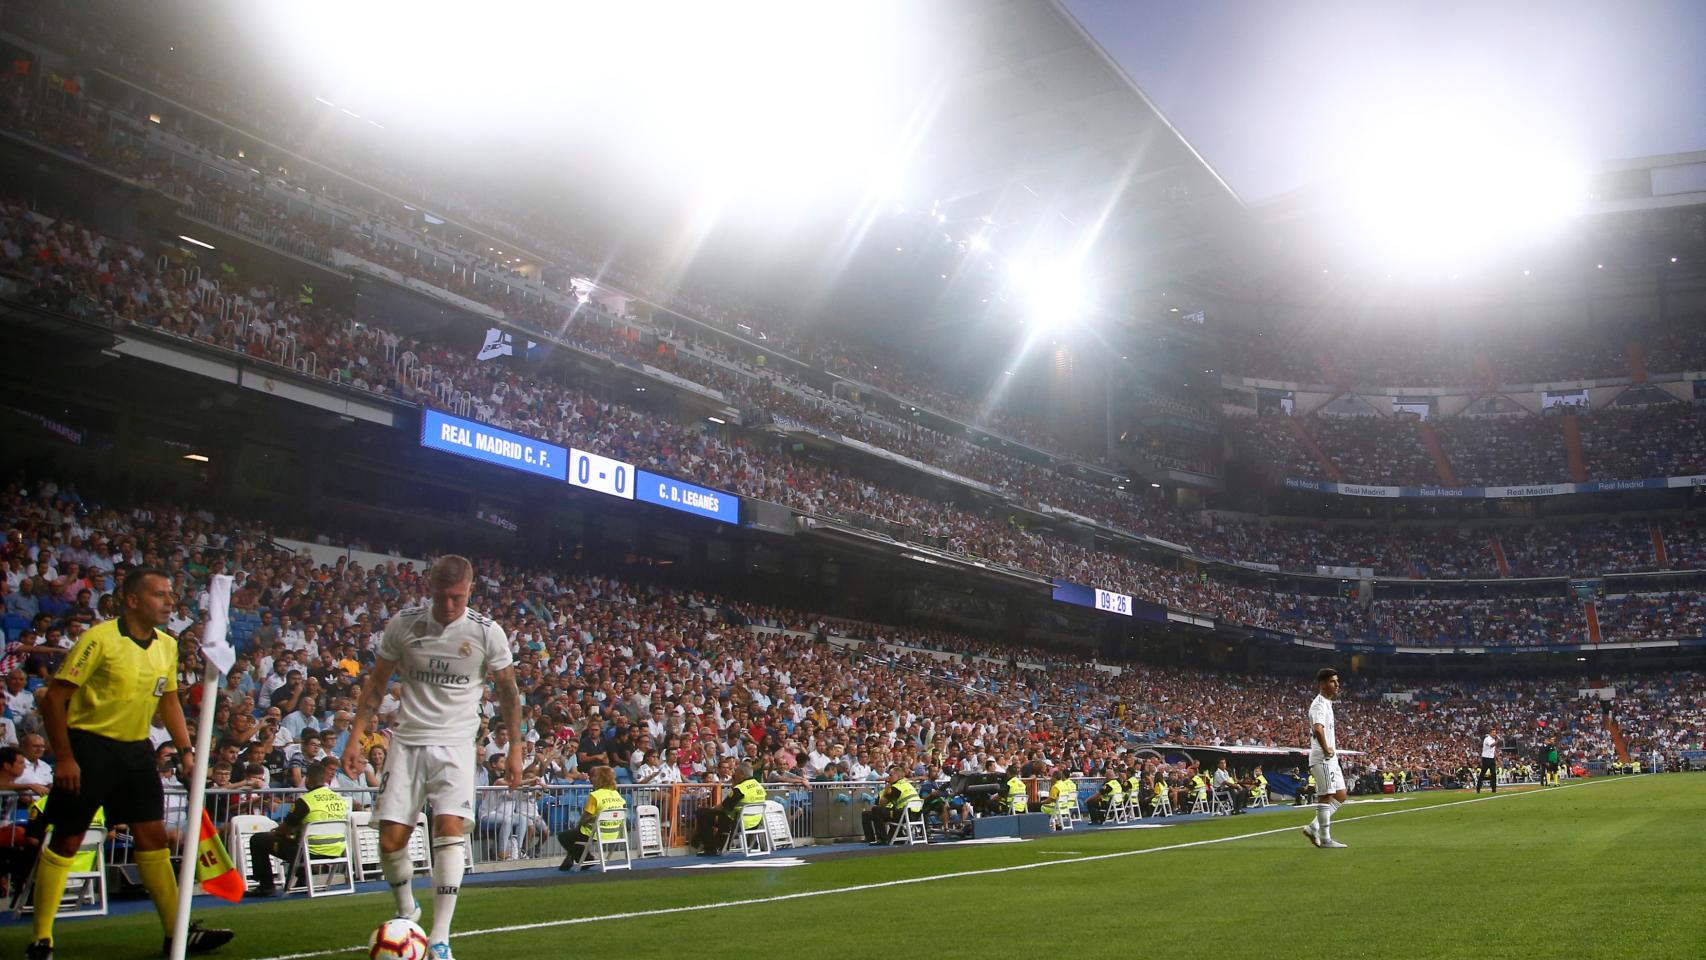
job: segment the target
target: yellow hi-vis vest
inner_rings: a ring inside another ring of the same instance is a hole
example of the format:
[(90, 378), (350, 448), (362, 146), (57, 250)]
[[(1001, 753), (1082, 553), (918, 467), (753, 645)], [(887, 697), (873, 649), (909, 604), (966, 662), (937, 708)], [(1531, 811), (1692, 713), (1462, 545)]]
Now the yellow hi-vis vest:
[(908, 778), (902, 777), (891, 786), (895, 793), (894, 799), (887, 805), (892, 814), (898, 814), (904, 810), (910, 802), (920, 795)]
[[(322, 785), (304, 794), (301, 799), (309, 809), (303, 823), (303, 837), (311, 837), (310, 826), (315, 823), (345, 821), (348, 817), (348, 805), (346, 800), (326, 786)], [(317, 857), (341, 857), (345, 851), (345, 841), (341, 836), (334, 838), (314, 839), (308, 845), (310, 855)]]
[(1049, 793), (1050, 800), (1044, 804), (1045, 812), (1057, 813), (1072, 806), (1072, 802), (1076, 800), (1077, 788), (1075, 782), (1068, 778), (1054, 781), (1051, 785)]
[[(754, 779), (748, 778), (735, 786), (735, 790), (740, 794), (743, 805), (763, 805), (768, 799), (767, 791)], [(743, 829), (752, 829), (758, 826), (762, 821), (762, 813), (743, 816)]]
[(1107, 780), (1104, 785), (1107, 789), (1107, 800), (1110, 802), (1118, 802), (1124, 799), (1124, 790), (1122, 781), (1116, 777), (1112, 777)]
[[(609, 810), (625, 810), (625, 800), (617, 790), (608, 788), (600, 788), (592, 791), (584, 811), (594, 819), (580, 827), (580, 832), (585, 836), (590, 836), (599, 814)], [(600, 827), (602, 839), (614, 839), (619, 829), (614, 823)]]
[(1012, 776), (1007, 783), (1008, 795), (1006, 799), (1006, 805), (1011, 812), (1016, 814), (1028, 812), (1028, 795), (1026, 786), (1023, 780), (1016, 776)]
[(1265, 775), (1256, 775), (1252, 790), (1252, 798), (1259, 798), (1267, 795), (1268, 785)]

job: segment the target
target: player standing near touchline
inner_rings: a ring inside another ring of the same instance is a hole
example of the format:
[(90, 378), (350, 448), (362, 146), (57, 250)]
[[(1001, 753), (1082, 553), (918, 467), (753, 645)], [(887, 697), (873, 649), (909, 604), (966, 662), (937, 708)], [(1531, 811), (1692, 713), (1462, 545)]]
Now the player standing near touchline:
[(431, 604), (404, 608), (389, 621), (382, 636), (375, 665), (364, 682), (343, 759), (344, 771), (355, 778), (364, 756), (362, 742), (394, 674), (401, 676), (402, 694), (377, 806), (382, 871), (396, 898), (396, 917), (418, 921), (421, 911), (411, 889), (413, 867), (406, 847), (424, 803), (432, 807), (432, 877), (434, 889), (430, 949), (434, 960), (453, 960), (449, 944), (450, 927), (467, 860), (465, 833), (475, 811), (476, 740), (480, 705), (488, 672), (495, 683), (503, 721), (509, 733), (508, 782), (520, 783), (523, 766), (520, 693), (515, 679), (512, 654), (506, 632), (491, 619), (467, 608), (472, 588), (472, 565), (464, 556), (446, 555), (433, 562), (427, 574)]
[(1498, 779), (1497, 759), (1498, 751), (1497, 727), (1488, 730), (1482, 741), (1480, 765), (1476, 781), (1476, 794), (1480, 793), (1484, 781), (1490, 784), (1493, 794), (1497, 793)]
[(1317, 810), (1315, 819), (1303, 827), (1303, 832), (1316, 847), (1323, 848), (1346, 848), (1346, 844), (1333, 840), (1329, 831), (1332, 816), (1347, 799), (1346, 782), (1336, 755), (1333, 702), (1340, 686), (1339, 676), (1333, 668), (1323, 668), (1317, 673), (1318, 694), (1311, 703), (1308, 712), (1311, 735), (1309, 762), (1317, 784)]

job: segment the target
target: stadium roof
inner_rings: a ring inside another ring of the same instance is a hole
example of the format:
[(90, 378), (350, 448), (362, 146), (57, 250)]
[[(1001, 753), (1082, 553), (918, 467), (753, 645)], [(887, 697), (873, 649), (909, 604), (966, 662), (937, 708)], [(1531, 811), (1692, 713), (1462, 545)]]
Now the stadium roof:
[(1242, 221), (1243, 206), (1231, 189), (1089, 34), (1057, 2), (1006, 0), (994, 4), (965, 2), (948, 7), (955, 19), (945, 24), (957, 38), (964, 61), (926, 148), (959, 199), (996, 197), (1010, 209), (1044, 217), (1053, 212), (1089, 229), (1105, 215), (1104, 241), (1134, 254), (1203, 241), (1212, 230)]
[[(948, 225), (987, 219), (997, 234), (996, 248), (1008, 256), (1058, 257), (1081, 244), (1085, 249), (1083, 272), (1103, 303), (1117, 313), (1128, 294), (1175, 281), (1224, 262), (1221, 248), (1248, 241), (1252, 221), (1237, 195), (1100, 45), (1055, 0), (957, 0), (928, 7), (926, 30), (943, 39), (931, 49), (943, 65), (940, 99), (910, 164), (909, 177), (931, 190), (928, 202), (939, 203)], [(867, 263), (849, 257), (837, 282), (841, 292), (911, 304), (941, 296), (934, 268), (899, 277), (893, 256)], [(876, 234), (865, 252), (891, 254), (895, 246)]]

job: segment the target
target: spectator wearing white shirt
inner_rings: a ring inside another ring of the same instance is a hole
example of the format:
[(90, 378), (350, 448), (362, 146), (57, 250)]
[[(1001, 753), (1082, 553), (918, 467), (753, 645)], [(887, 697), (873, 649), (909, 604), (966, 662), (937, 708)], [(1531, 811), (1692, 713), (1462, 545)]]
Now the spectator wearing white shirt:
[(42, 735), (31, 733), (21, 737), (20, 748), (25, 760), (24, 769), (14, 782), (24, 785), (38, 785), (51, 788), (53, 781), (53, 773), (51, 765), (43, 759), (47, 748), (47, 741)]

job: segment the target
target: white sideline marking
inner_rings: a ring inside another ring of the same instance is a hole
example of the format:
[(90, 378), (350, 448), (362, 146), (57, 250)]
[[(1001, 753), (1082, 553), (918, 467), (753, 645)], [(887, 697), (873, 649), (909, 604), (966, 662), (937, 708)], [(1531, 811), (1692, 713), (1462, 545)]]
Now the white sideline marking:
[(689, 870), (735, 868), (775, 868), (807, 865), (808, 861), (797, 857), (775, 857), (773, 858), (740, 860), (736, 861), (699, 863), (676, 866), (672, 869)]
[[(696, 912), (811, 898), (918, 884), (941, 880), (988, 875), (1115, 859), (1218, 844), (1295, 831), (1299, 825), (1293, 823), (1283, 827), (1223, 837), (1177, 843), (1141, 849), (954, 872), (778, 895), (582, 917), (566, 918), (480, 929), (454, 934), (457, 939), (616, 920)], [(1561, 790), (1602, 783), (1640, 781), (1642, 777), (1600, 777), (1568, 784), (1545, 791), (1506, 792), (1429, 805), (1335, 819), (1335, 825), (1346, 822), (1437, 810), (1468, 804), (1517, 797), (1553, 795)], [(277, 955), (256, 960), (299, 960), (357, 953), (366, 948), (363, 944), (346, 947)], [(1345, 805), (1354, 808), (1358, 801), (1351, 801)]]

